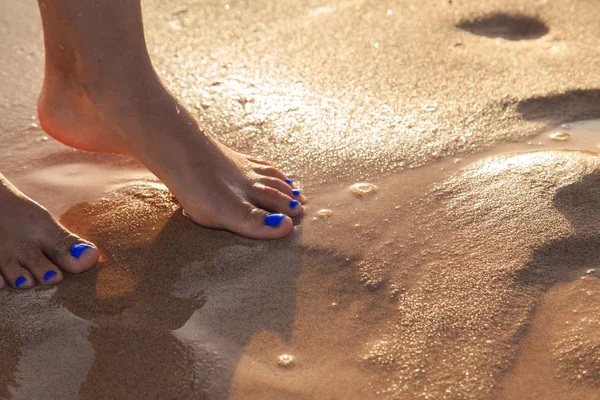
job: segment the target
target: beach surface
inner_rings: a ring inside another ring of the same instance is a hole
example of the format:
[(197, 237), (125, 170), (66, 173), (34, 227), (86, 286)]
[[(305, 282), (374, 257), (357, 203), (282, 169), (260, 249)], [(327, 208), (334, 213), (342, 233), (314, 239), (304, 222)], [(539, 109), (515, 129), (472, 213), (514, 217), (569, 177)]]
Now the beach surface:
[(279, 241), (258, 241), (199, 227), (185, 217), (173, 196), (142, 166), (127, 157), (81, 152), (57, 143), (40, 129), (35, 107), (43, 73), (42, 32), (35, 0), (0, 1), (0, 170), (22, 191), (48, 208), (70, 229), (100, 246), (100, 265), (83, 275), (69, 276), (57, 287), (20, 292), (0, 290), (0, 399), (600, 399), (600, 113), (599, 4), (589, 1), (442, 0), (378, 1), (195, 1), (149, 0), (143, 2), (146, 34), (152, 58), (162, 79), (218, 140), (239, 151), (270, 159), (298, 181), (309, 200), (293, 234)]

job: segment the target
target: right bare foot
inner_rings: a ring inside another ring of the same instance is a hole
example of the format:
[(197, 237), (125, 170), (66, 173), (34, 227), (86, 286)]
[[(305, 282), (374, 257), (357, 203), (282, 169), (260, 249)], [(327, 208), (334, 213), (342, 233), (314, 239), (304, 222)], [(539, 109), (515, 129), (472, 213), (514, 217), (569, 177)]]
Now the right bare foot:
[(284, 173), (267, 162), (236, 152), (217, 142), (203, 131), (194, 117), (165, 89), (149, 64), (137, 66), (135, 76), (129, 76), (121, 70), (117, 75), (113, 69), (100, 66), (78, 65), (61, 69), (47, 64), (44, 85), (38, 107), (42, 127), (50, 135), (69, 146), (89, 151), (121, 153), (137, 158), (164, 183), (176, 197), (191, 219), (203, 226), (231, 231), (246, 237), (272, 239), (288, 235), (293, 229), (291, 217), (302, 214), (304, 198)]
[(36, 281), (42, 286), (58, 284), (63, 278), (63, 271), (71, 273), (79, 273), (87, 270), (97, 263), (99, 255), (98, 250), (90, 243), (81, 239), (67, 230), (42, 207), (21, 193), (0, 174), (0, 288), (4, 287), (7, 283), (15, 289), (26, 289), (35, 286)]

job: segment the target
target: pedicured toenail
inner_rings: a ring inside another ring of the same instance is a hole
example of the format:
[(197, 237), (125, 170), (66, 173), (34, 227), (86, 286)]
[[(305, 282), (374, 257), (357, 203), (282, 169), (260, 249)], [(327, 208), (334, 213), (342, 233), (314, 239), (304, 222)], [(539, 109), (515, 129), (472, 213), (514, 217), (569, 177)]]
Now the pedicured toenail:
[(298, 207), (299, 201), (297, 200), (291, 200), (290, 204), (290, 208), (292, 209), (296, 207), (297, 205)]
[(302, 192), (298, 189), (293, 189), (295, 190), (292, 190), (293, 195), (295, 196), (299, 196), (301, 193)]
[(56, 272), (54, 271), (48, 271), (44, 276), (44, 280), (47, 281), (48, 281), (54, 277), (55, 275), (56, 277)]
[(85, 244), (76, 244), (71, 247), (71, 248), (70, 252), (73, 257), (78, 258), (79, 258), (84, 251), (90, 248), (92, 248), (92, 246)]
[(266, 217), (265, 222), (266, 226), (278, 227), (283, 219), (285, 218), (285, 214), (271, 214)]
[(15, 286), (18, 288), (22, 286), (28, 280), (24, 277), (21, 276), (17, 278), (15, 282)]
[(294, 182), (290, 179), (287, 179), (284, 181), (290, 185), (294, 184), (292, 183)]

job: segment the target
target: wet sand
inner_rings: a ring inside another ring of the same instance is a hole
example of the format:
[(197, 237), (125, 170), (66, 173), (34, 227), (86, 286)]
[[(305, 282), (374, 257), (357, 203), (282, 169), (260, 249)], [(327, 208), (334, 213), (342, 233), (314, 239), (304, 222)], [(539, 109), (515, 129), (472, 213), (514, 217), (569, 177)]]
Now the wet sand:
[[(254, 241), (191, 224), (166, 190), (140, 165), (123, 157), (88, 154), (66, 148), (43, 134), (34, 116), (43, 58), (35, 1), (0, 3), (0, 34), (8, 50), (0, 54), (0, 138), (3, 142), (0, 170), (27, 194), (46, 205), (66, 226), (101, 246), (100, 266), (48, 290), (0, 291), (0, 398), (28, 399), (169, 398), (212, 399), (317, 399), (600, 398), (599, 282), (600, 122), (571, 122), (598, 117), (598, 64), (593, 58), (600, 36), (595, 18), (599, 6), (584, 2), (446, 2), (434, 1), (393, 3), (351, 1), (334, 3), (149, 1), (144, 3), (151, 53), (163, 78), (219, 139), (241, 151), (272, 158), (294, 174), (311, 200), (293, 235), (279, 241)], [(371, 182), (377, 190), (362, 197), (349, 190), (356, 182)]]

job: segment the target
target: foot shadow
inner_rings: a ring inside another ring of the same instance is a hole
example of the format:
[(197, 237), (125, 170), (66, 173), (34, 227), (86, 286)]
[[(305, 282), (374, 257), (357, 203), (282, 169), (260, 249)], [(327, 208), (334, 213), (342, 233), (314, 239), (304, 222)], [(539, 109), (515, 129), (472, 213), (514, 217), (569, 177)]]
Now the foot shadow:
[[(58, 287), (54, 300), (77, 316), (91, 322), (93, 327), (88, 338), (96, 356), (90, 371), (80, 391), (81, 398), (97, 399), (160, 398), (211, 399), (226, 398), (236, 366), (245, 346), (256, 333), (262, 330), (270, 330), (289, 338), (295, 314), (296, 282), (300, 270), (301, 260), (297, 237), (274, 241), (253, 241), (225, 232), (201, 228), (172, 208), (176, 205), (160, 189), (136, 188), (122, 195), (112, 203), (108, 201), (97, 205), (81, 204), (74, 206), (61, 218), (65, 225), (101, 245), (103, 257), (99, 267), (83, 275), (72, 277)], [(92, 226), (81, 226), (81, 214)]]
[(517, 110), (527, 121), (540, 121), (555, 125), (570, 121), (600, 118), (600, 109), (597, 104), (600, 104), (600, 89), (590, 89), (588, 90), (576, 90), (568, 91), (564, 93), (530, 98), (520, 102), (517, 106)]

